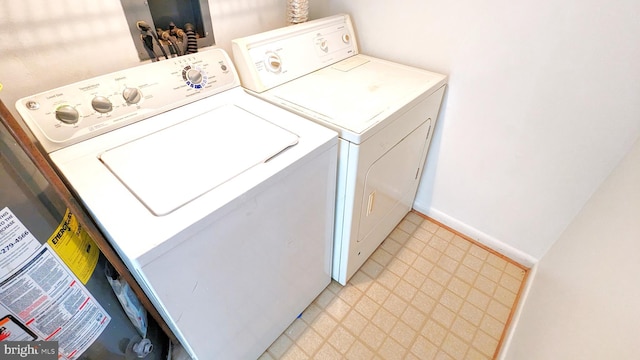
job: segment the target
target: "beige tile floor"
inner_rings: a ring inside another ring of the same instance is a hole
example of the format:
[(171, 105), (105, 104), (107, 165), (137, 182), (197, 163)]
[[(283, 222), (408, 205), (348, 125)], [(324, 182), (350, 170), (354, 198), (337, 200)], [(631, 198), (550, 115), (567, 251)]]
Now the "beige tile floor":
[(344, 287), (333, 281), (269, 348), (259, 359), (490, 359), (495, 357), (526, 274), (526, 269), (512, 261), (494, 253), (458, 234), (411, 211)]

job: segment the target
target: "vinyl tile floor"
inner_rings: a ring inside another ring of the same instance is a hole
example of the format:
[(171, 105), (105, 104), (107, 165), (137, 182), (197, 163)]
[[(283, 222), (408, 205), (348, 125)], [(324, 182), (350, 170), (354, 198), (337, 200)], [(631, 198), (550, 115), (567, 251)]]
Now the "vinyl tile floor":
[(527, 274), (526, 268), (480, 245), (469, 239), (414, 212), (410, 212), (344, 287), (334, 280), (267, 350), (259, 359), (385, 359), (494, 359), (497, 354)]

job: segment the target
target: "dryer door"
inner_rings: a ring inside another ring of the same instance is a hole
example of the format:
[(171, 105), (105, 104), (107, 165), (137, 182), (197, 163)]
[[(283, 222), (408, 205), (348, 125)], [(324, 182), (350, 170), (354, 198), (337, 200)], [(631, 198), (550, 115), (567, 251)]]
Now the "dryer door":
[(428, 136), (431, 125), (430, 118), (372, 164), (367, 171), (363, 194), (357, 241), (364, 243), (362, 248), (377, 247), (379, 243), (367, 244), (366, 239), (371, 236), (376, 239), (386, 237), (411, 208), (417, 189), (427, 144), (425, 140)]

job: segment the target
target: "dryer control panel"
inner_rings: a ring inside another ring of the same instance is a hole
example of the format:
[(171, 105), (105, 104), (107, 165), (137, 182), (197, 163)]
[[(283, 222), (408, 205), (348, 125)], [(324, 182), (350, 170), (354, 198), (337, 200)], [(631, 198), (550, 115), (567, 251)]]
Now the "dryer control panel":
[(257, 92), (262, 92), (350, 57), (359, 54), (352, 25), (349, 15), (343, 14), (334, 16), (294, 25), (238, 39), (232, 41), (233, 56), (244, 88)]
[(48, 153), (121, 127), (235, 87), (240, 85), (239, 79), (233, 65), (225, 51), (221, 49), (212, 49), (197, 53), (146, 64), (79, 82), (20, 99), (16, 103), (16, 108), (34, 135)]

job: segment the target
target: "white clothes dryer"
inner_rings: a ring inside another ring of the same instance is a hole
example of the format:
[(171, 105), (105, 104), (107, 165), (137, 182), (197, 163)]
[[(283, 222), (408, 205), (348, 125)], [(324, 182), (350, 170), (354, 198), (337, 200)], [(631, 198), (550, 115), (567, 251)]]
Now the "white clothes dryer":
[(445, 89), (447, 76), (359, 54), (353, 27), (349, 15), (341, 14), (238, 39), (232, 41), (233, 54), (243, 86), (255, 95), (305, 117), (339, 133), (339, 163), (337, 191), (336, 226), (334, 237), (333, 278), (344, 285), (410, 210), (414, 200)]
[(83, 81), (20, 99), (16, 104), (17, 109), (49, 157), (85, 206), (190, 355), (197, 359), (230, 359), (257, 358), (313, 300), (330, 283), (330, 276), (337, 162), (337, 133), (247, 94), (241, 87), (237, 73), (227, 54), (219, 48), (164, 61), (152, 63)]

